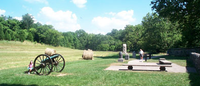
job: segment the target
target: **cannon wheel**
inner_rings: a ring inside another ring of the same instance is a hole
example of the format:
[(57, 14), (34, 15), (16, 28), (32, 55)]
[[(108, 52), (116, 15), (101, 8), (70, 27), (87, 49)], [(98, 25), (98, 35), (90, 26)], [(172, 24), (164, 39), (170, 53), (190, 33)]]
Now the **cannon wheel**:
[(62, 55), (58, 54), (54, 54), (54, 55), (58, 55), (58, 56), (52, 59), (53, 63), (53, 70), (52, 71), (60, 72), (64, 69), (65, 65), (65, 60)]
[(44, 54), (41, 54), (37, 56), (34, 61), (34, 71), (39, 75), (47, 75), (51, 73), (52, 71), (53, 66), (52, 65), (52, 61), (48, 55)]

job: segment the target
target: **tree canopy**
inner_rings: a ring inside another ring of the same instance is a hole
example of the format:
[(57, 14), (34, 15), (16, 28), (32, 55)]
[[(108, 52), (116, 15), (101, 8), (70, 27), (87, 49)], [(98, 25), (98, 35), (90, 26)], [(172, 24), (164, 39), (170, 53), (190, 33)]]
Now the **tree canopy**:
[(181, 29), (182, 34), (183, 46), (190, 47), (200, 46), (200, 4), (199, 6), (200, 0), (154, 0), (151, 2), (152, 8), (152, 9), (156, 11), (161, 17), (167, 18), (172, 22), (179, 22), (179, 29)]
[[(11, 18), (13, 17), (0, 16), (0, 40), (4, 40), (21, 41), (28, 40), (33, 42), (37, 42), (42, 44), (46, 44), (54, 46), (60, 46), (67, 47), (75, 49), (89, 49), (101, 51), (122, 51), (122, 44), (127, 44), (127, 50), (128, 52), (137, 51), (142, 48), (144, 50), (152, 53), (165, 52), (166, 52), (166, 50), (170, 48), (185, 47), (184, 45), (189, 44), (189, 42), (185, 43), (185, 36), (183, 29), (179, 28), (182, 27), (186, 28), (183, 23), (178, 23), (181, 21), (171, 21), (171, 19), (167, 17), (163, 17), (156, 13), (147, 13), (147, 14), (143, 19), (141, 24), (135, 25), (126, 25), (124, 29), (114, 29), (110, 32), (104, 35), (102, 34), (90, 34), (85, 31), (81, 29), (74, 32), (59, 32), (51, 25), (42, 24), (38, 22), (36, 23), (33, 22), (33, 18), (31, 15), (27, 14), (23, 15), (23, 19), (21, 21)], [(198, 25), (194, 28), (198, 30), (200, 28)], [(200, 42), (197, 40), (196, 42), (194, 39), (192, 40), (196, 43)], [(199, 33), (197, 30), (194, 34)], [(187, 37), (193, 36), (188, 34)], [(199, 37), (196, 34), (195, 37)]]

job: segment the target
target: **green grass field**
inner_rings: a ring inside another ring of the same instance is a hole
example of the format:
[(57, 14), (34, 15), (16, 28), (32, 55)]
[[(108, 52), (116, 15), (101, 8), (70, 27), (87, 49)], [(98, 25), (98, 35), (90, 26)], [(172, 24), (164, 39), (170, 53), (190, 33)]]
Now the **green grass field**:
[[(13, 41), (0, 41), (0, 86), (8, 86), (17, 85), (21, 86), (25, 85), (40, 86), (48, 85), (69, 86), (196, 86), (200, 84), (200, 78), (199, 74), (193, 73), (171, 73), (165, 72), (145, 71), (141, 72), (123, 71), (109, 71), (105, 70), (110, 64), (117, 63), (118, 56), (118, 52), (110, 52), (94, 51), (94, 60), (82, 60), (81, 57), (84, 50), (78, 50), (60, 47), (55, 47), (28, 42), (26, 41), (22, 43)], [(27, 71), (27, 65), (29, 64), (30, 60), (34, 60), (37, 55), (42, 54), (47, 47), (55, 49), (57, 53), (62, 54), (65, 59), (66, 65), (63, 71), (59, 73), (53, 72), (47, 76), (41, 76), (34, 74), (29, 75), (23, 72)], [(166, 57), (171, 61), (175, 63), (179, 64), (183, 66), (188, 66), (188, 63), (186, 61), (186, 57), (180, 58), (182, 57)], [(157, 59), (152, 59), (153, 62), (157, 61)]]

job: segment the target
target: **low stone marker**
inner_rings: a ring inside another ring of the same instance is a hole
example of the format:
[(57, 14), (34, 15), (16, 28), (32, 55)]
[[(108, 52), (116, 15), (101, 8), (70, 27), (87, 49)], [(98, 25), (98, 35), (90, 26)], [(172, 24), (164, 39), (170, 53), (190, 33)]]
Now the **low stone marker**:
[(127, 53), (125, 53), (125, 60), (129, 60), (129, 54)]
[(136, 54), (135, 51), (133, 51), (132, 56), (134, 58), (136, 58)]
[(123, 62), (123, 53), (121, 52), (119, 52), (119, 57), (118, 62)]

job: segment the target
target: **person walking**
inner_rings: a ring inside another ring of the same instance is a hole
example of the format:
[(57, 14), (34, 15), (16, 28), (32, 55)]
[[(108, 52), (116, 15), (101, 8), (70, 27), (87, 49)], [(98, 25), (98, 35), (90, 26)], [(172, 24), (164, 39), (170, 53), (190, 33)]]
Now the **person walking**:
[(142, 49), (141, 48), (139, 53), (140, 57), (140, 60), (143, 61), (143, 55), (144, 53)]

